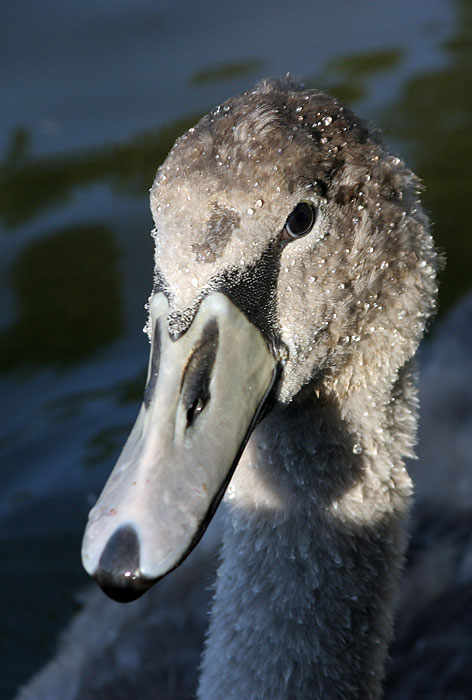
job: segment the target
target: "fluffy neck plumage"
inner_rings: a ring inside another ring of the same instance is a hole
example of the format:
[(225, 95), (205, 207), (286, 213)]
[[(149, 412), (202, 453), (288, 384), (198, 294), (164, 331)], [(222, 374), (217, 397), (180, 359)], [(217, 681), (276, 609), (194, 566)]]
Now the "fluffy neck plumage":
[[(414, 396), (407, 372), (384, 397), (375, 397), (366, 388), (341, 401), (332, 391), (315, 399), (312, 387), (287, 407), (275, 409), (256, 430), (236, 471), (228, 493), (230, 503), (199, 692), (199, 700), (253, 700), (374, 699), (380, 697), (384, 663), (391, 632), (396, 586), (404, 552), (402, 522), (408, 503), (410, 481), (401, 461), (412, 441), (414, 422)], [(391, 424), (402, 425), (394, 434)]]

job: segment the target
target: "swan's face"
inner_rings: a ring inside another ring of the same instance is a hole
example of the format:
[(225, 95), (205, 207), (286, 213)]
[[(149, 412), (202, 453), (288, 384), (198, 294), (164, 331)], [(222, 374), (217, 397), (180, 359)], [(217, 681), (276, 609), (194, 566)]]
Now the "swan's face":
[(225, 103), (178, 140), (159, 172), (150, 194), (156, 227), (155, 286), (150, 302), (151, 357), (144, 403), (132, 434), (101, 497), (91, 513), (82, 551), (85, 566), (114, 597), (132, 598), (178, 564), (196, 542), (225, 489), (253, 427), (270, 401), (289, 402), (306, 383), (326, 372), (337, 374), (360, 347), (368, 348), (372, 328), (379, 328), (387, 305), (391, 329), (404, 356), (417, 344), (413, 333), (402, 338), (400, 317), (419, 305), (404, 283), (418, 263), (419, 245), (411, 231), (425, 235), (421, 213), (416, 214), (410, 174), (398, 160), (388, 157), (363, 126), (334, 100), (318, 93), (291, 92), (271, 86)]
[[(179, 332), (188, 326), (201, 300), (215, 290), (223, 291), (262, 331), (267, 341), (288, 349), (288, 360), (277, 388), (277, 398), (287, 404), (311, 378), (326, 371), (336, 374), (378, 327), (384, 326), (385, 307), (390, 311), (389, 325), (397, 335), (403, 332), (402, 319), (417, 307), (417, 300), (403, 295), (403, 282), (417, 264), (419, 243), (412, 235), (412, 227), (425, 232), (421, 209), (415, 210), (414, 179), (398, 158), (388, 157), (363, 124), (334, 100), (314, 92), (303, 95), (293, 93), (282, 100), (255, 92), (219, 107), (179, 140), (158, 173), (150, 195), (155, 224), (157, 289), (163, 289), (170, 305), (169, 330)], [(299, 236), (288, 236), (285, 223), (301, 203), (308, 203), (314, 213), (314, 224)]]
[[(158, 174), (151, 192), (151, 205), (156, 227), (156, 269), (159, 289), (163, 289), (170, 305), (169, 330), (179, 332), (188, 326), (202, 299), (215, 290), (223, 291), (262, 330), (267, 341), (282, 344), (288, 351), (288, 362), (277, 389), (278, 398), (286, 403), (316, 371), (324, 366), (337, 342), (326, 332), (336, 318), (336, 309), (351, 293), (346, 249), (351, 247), (355, 227), (350, 216), (329, 199), (329, 189), (341, 147), (328, 148), (330, 140), (342, 138), (348, 123), (341, 108), (332, 100), (328, 106), (314, 107), (309, 100), (300, 104), (287, 100), (284, 114), (250, 95), (245, 102), (230, 102), (205, 119), (177, 142)], [(314, 221), (292, 237), (286, 229), (287, 221), (302, 205), (309, 205)], [(318, 124), (315, 139), (312, 126), (307, 132), (306, 127)], [(379, 150), (372, 143), (373, 158)]]

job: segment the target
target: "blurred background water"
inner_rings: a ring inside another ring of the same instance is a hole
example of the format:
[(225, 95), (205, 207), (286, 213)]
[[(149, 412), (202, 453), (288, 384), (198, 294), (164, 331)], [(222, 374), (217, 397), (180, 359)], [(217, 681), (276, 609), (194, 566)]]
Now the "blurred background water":
[(394, 3), (375, 3), (371, 0), (225, 1), (217, 0), (97, 0), (2, 1), (0, 8), (0, 293), (0, 460), (0, 542), (2, 567), (0, 605), (0, 697), (8, 699), (53, 652), (57, 634), (78, 607), (76, 591), (88, 581), (81, 568), (79, 550), (86, 515), (113, 464), (138, 410), (149, 348), (141, 330), (147, 317), (143, 307), (152, 283), (152, 247), (148, 193), (155, 171), (177, 136), (217, 103), (250, 87), (261, 77), (292, 73), (311, 87), (320, 87), (334, 94), (381, 127), (387, 141), (425, 181), (424, 202), (433, 222), (436, 242), (447, 251), (448, 267), (442, 275), (441, 314), (471, 287), (472, 247), (470, 205), (472, 149), (472, 0), (398, 0)]

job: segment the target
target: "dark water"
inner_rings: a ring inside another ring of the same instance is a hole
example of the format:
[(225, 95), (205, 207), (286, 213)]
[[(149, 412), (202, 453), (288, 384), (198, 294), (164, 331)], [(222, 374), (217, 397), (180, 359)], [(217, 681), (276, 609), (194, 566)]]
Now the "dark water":
[(320, 0), (222, 3), (217, 0), (60, 1), (2, 0), (0, 11), (0, 248), (0, 317), (1, 449), (0, 534), (1, 562), (0, 697), (8, 698), (52, 654), (57, 633), (77, 607), (75, 591), (87, 581), (80, 567), (79, 543), (87, 512), (114, 461), (135, 416), (140, 399), (148, 349), (142, 330), (152, 274), (151, 220), (146, 196), (155, 171), (177, 135), (218, 102), (251, 86), (259, 77), (291, 72), (312, 86), (324, 88), (382, 127), (387, 140), (425, 180), (425, 204), (433, 220), (436, 240), (447, 252), (449, 263), (443, 275), (441, 302), (444, 309), (471, 286), (472, 248), (470, 207), (472, 147), (472, 0), (398, 0), (394, 3), (374, 3), (370, 0)]

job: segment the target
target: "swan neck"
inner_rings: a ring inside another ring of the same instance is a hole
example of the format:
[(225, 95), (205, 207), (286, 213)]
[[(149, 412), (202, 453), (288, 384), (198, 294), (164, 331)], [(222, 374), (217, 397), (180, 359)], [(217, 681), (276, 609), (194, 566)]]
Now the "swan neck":
[(358, 444), (374, 445), (369, 426), (358, 424), (341, 415), (335, 403), (315, 401), (308, 403), (294, 403), (267, 416), (252, 437), (231, 483), (222, 553), (199, 690), (199, 700), (270, 698), (280, 700), (328, 697), (332, 700), (373, 699), (380, 698), (384, 664), (391, 633), (395, 595), (404, 549), (403, 522), (411, 486), (401, 460), (386, 449), (393, 435), (376, 441), (375, 456)]

